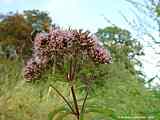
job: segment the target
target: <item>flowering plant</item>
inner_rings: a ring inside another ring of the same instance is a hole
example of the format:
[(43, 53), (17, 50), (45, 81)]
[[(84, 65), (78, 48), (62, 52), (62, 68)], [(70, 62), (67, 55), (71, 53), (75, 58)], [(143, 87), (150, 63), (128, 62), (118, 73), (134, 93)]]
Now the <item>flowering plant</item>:
[[(85, 55), (95, 62), (103, 64), (106, 64), (111, 62), (111, 57), (108, 51), (101, 46), (97, 37), (93, 35), (91, 35), (89, 31), (82, 32), (84, 31), (80, 30), (70, 30), (72, 29), (67, 30), (63, 30), (58, 28), (59, 29), (53, 29), (48, 33), (38, 33), (34, 41), (34, 46), (32, 58), (28, 61), (24, 69), (24, 77), (28, 80), (30, 81), (36, 79), (41, 76), (41, 74), (47, 67), (51, 61), (54, 61), (55, 56), (60, 55), (67, 58), (70, 67), (67, 73), (67, 81), (72, 84), (75, 79), (77, 67), (77, 62), (80, 57)], [(88, 91), (87, 93), (84, 100), (81, 110), (81, 113), (80, 111), (77, 100), (73, 84), (70, 87), (72, 95), (74, 104), (74, 108), (67, 100), (56, 88), (52, 86), (55, 90), (63, 99), (67, 104), (71, 110), (74, 115), (76, 116), (77, 120), (79, 120), (82, 113), (84, 109), (84, 106), (88, 95)]]

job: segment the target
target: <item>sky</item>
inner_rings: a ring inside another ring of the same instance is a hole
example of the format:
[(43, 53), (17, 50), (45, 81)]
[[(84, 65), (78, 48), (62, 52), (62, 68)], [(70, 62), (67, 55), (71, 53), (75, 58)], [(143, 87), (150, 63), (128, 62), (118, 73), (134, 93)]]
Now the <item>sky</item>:
[[(96, 32), (98, 28), (103, 28), (112, 24), (105, 19), (111, 20), (113, 25), (114, 24), (120, 27), (128, 30), (133, 32), (132, 29), (126, 22), (122, 16), (122, 14), (127, 17), (130, 21), (134, 21), (135, 17), (133, 13), (133, 6), (125, 1), (126, 0), (0, 0), (0, 13), (6, 13), (12, 11), (16, 11), (21, 12), (24, 10), (38, 9), (40, 10), (47, 11), (52, 18), (54, 23), (55, 23), (63, 27), (81, 28), (89, 30), (93, 32)], [(145, 35), (141, 37), (145, 40), (143, 42), (144, 46), (145, 56), (140, 58), (144, 65), (143, 69), (144, 71), (148, 76), (150, 78), (156, 75), (160, 73), (160, 66), (158, 69), (157, 66), (157, 62), (160, 61), (160, 57), (158, 55), (154, 54), (154, 49), (158, 50), (159, 52), (160, 50), (160, 46), (158, 45), (153, 45), (155, 49), (150, 47), (146, 47), (151, 43), (147, 41), (151, 41), (149, 37)], [(159, 38), (158, 34), (154, 31), (153, 32), (153, 36), (155, 36)]]
[(19, 11), (19, 12), (24, 10), (33, 9), (38, 9), (46, 11), (48, 11), (54, 22), (61, 25), (65, 27), (70, 26), (75, 27), (88, 29), (95, 32), (97, 28), (104, 27), (108, 25), (107, 21), (104, 18), (104, 16), (111, 20), (114, 24), (115, 23), (120, 26), (126, 28), (125, 22), (124, 20), (119, 13), (123, 7), (124, 14), (131, 14), (131, 12), (129, 12), (129, 4), (123, 0), (114, 0), (116, 1), (110, 0), (0, 0), (0, 12)]

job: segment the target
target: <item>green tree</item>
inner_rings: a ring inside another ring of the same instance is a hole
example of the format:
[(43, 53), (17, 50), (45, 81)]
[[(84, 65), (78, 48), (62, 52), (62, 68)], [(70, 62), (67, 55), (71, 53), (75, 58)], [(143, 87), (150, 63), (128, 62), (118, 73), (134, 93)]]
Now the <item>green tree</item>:
[[(151, 53), (157, 55), (157, 58), (160, 54), (159, 51), (160, 47), (157, 49), (160, 43), (159, 35), (160, 29), (160, 1), (158, 0), (144, 0), (140, 1), (134, 0), (125, 0), (128, 2), (135, 8), (134, 11), (136, 15), (135, 20), (133, 21), (137, 21), (135, 26), (137, 27), (136, 32), (140, 33), (144, 33), (145, 34), (140, 34), (143, 41), (144, 38), (142, 37), (143, 35), (148, 36), (149, 39), (150, 37), (150, 40), (144, 42), (148, 42), (148, 47), (152, 49), (153, 53)], [(159, 63), (160, 65), (160, 59), (157, 60), (157, 66), (156, 64), (155, 69), (160, 70)], [(160, 75), (160, 74), (156, 74), (154, 78), (158, 80)], [(130, 21), (129, 18), (128, 21)], [(149, 79), (148, 81), (150, 81)]]
[(32, 28), (30, 24), (27, 23), (23, 16), (23, 15), (17, 13), (12, 16), (8, 16), (0, 22), (0, 40), (1, 46), (3, 49), (7, 49), (7, 46), (12, 47), (14, 47), (16, 50), (17, 54), (21, 56), (21, 55), (26, 52), (23, 51), (27, 50), (31, 46), (32, 40), (30, 33), (32, 32)]
[[(8, 52), (10, 55), (9, 56), (12, 56), (12, 52), (9, 52), (8, 51), (13, 51), (13, 49), (11, 50), (10, 48), (14, 48), (18, 56), (22, 57), (27, 56), (32, 52), (30, 52), (32, 49), (32, 42), (37, 32), (41, 32), (41, 31), (45, 32), (48, 31), (51, 25), (51, 18), (49, 17), (47, 12), (45, 12), (37, 10), (25, 10), (23, 14), (15, 13), (14, 15), (14, 13), (7, 15), (5, 15), (0, 22), (0, 42), (1, 48), (4, 54), (6, 54), (5, 56), (7, 56)], [(7, 51), (7, 54), (6, 52), (4, 51)]]
[(136, 56), (143, 55), (142, 46), (136, 39), (132, 38), (131, 33), (127, 30), (125, 30), (115, 26), (110, 26), (112, 27), (108, 27), (101, 29), (99, 29), (96, 34), (100, 39), (104, 45), (105, 46), (111, 51), (113, 59), (113, 62), (118, 62), (125, 65), (126, 69), (128, 69), (131, 73), (136, 74), (136, 72), (134, 66), (135, 65), (141, 66), (141, 62), (136, 59)]
[(27, 22), (31, 24), (33, 29), (33, 33), (35, 31), (45, 31), (45, 32), (49, 31), (49, 29), (51, 25), (52, 21), (51, 17), (49, 17), (48, 13), (43, 11), (35, 10), (28, 10), (24, 11), (24, 17), (26, 18)]

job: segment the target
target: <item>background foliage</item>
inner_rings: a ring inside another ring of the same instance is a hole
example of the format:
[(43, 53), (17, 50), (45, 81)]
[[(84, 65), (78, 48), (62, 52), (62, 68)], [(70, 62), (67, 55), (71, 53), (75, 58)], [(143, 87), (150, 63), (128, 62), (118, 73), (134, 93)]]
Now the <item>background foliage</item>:
[[(62, 67), (61, 58), (57, 58), (56, 66), (45, 73), (42, 78), (32, 83), (26, 83), (23, 77), (22, 69), (24, 65), (22, 61), (32, 53), (32, 41), (37, 32), (44, 31), (48, 31), (50, 26), (52, 26), (52, 21), (47, 12), (36, 10), (29, 10), (22, 13), (17, 13), (10, 15), (3, 16), (0, 22), (0, 88), (0, 120), (47, 120), (52, 115), (57, 112), (55, 119), (60, 120), (74, 120), (74, 116), (62, 114), (64, 113), (60, 110), (66, 108), (63, 105), (63, 100), (48, 86), (51, 84), (61, 91), (66, 96), (71, 96), (68, 92), (68, 87), (65, 83), (64, 71), (66, 67), (64, 62)], [(154, 88), (145, 87), (145, 79), (139, 76), (143, 73), (135, 69), (135, 65), (141, 67), (141, 62), (137, 60), (137, 56), (144, 55), (142, 50), (143, 46), (135, 39), (134, 39), (129, 31), (122, 29), (117, 26), (107, 26), (107, 27), (98, 29), (98, 30), (95, 34), (99, 37), (104, 46), (110, 51), (113, 58), (112, 64), (108, 65), (93, 65), (90, 61), (80, 67), (80, 70), (77, 76), (78, 81), (80, 79), (82, 80), (76, 84), (80, 86), (76, 91), (78, 94), (78, 98), (80, 102), (87, 87), (80, 82), (83, 82), (91, 88), (89, 98), (87, 102), (87, 114), (84, 115), (85, 120), (112, 120), (123, 119), (123, 117), (132, 116), (134, 117), (139, 116), (152, 117), (156, 120), (160, 119), (160, 93), (158, 88), (154, 89)]]

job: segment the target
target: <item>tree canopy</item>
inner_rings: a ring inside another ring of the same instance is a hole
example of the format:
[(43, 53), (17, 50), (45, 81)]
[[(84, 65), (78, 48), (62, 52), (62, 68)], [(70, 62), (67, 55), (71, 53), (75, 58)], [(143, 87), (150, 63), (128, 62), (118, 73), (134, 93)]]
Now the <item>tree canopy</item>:
[(31, 50), (32, 46), (32, 42), (37, 32), (46, 31), (48, 31), (52, 21), (48, 14), (48, 13), (42, 11), (42, 12), (38, 10), (27, 10), (29, 11), (24, 11), (24, 13), (18, 13), (6, 15), (0, 22), (0, 44), (3, 49), (4, 52), (9, 48), (4, 46), (10, 46), (10, 47), (15, 49), (17, 54), (17, 55), (22, 56), (29, 54)]

